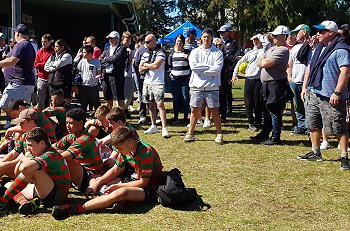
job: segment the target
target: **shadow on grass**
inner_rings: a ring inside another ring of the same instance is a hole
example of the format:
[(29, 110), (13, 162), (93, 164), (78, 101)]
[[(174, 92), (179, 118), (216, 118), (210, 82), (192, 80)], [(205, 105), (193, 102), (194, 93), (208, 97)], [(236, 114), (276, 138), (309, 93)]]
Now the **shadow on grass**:
[(212, 207), (207, 203), (206, 203), (202, 200), (202, 196), (200, 194), (195, 201), (190, 203), (186, 205), (179, 206), (175, 206), (171, 207), (171, 209), (185, 211), (195, 211), (199, 212), (206, 211)]
[[(280, 144), (275, 144), (279, 146), (284, 146), (286, 145), (291, 146), (289, 145), (296, 146), (303, 146), (307, 147), (311, 146), (311, 145), (310, 141), (306, 140), (282, 140), (282, 143)], [(247, 139), (243, 140), (231, 141), (231, 143), (246, 144), (259, 144), (264, 140), (256, 140)], [(226, 140), (225, 143), (227, 142)]]

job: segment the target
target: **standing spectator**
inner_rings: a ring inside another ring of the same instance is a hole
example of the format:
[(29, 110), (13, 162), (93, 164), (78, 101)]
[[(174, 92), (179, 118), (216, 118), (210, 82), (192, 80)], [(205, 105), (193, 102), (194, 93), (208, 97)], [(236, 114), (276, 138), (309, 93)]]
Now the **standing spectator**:
[(203, 45), (193, 50), (189, 58), (189, 64), (192, 71), (189, 84), (190, 88), (190, 105), (192, 109), (190, 120), (190, 126), (188, 132), (184, 138), (184, 142), (188, 142), (195, 141), (194, 131), (199, 113), (202, 109), (203, 101), (206, 100), (209, 109), (212, 115), (214, 124), (215, 124), (217, 135), (214, 141), (220, 144), (223, 144), (223, 137), (221, 129), (221, 122), (219, 112), (219, 104), (220, 106), (219, 98), (220, 78), (220, 74), (223, 64), (223, 55), (219, 48), (212, 46), (212, 29), (204, 29), (201, 36)]
[(341, 150), (341, 170), (350, 170), (347, 151), (348, 145), (348, 138), (346, 122), (346, 108), (347, 84), (350, 73), (350, 51), (349, 47), (344, 40), (338, 33), (338, 27), (336, 23), (332, 21), (323, 21), (320, 25), (313, 26), (318, 30), (317, 35), (319, 43), (314, 52), (310, 63), (306, 71), (301, 96), (305, 100), (306, 110), (306, 123), (310, 133), (312, 147), (312, 151), (302, 156), (298, 156), (299, 160), (319, 161), (323, 160), (320, 150), (320, 140), (322, 127), (327, 135), (336, 134)]
[(100, 60), (103, 71), (104, 80), (102, 88), (103, 88), (104, 96), (110, 108), (114, 107), (113, 106), (113, 100), (118, 100), (118, 106), (124, 109), (125, 105), (124, 100), (125, 100), (124, 91), (124, 86), (125, 78), (124, 76), (125, 64), (128, 57), (127, 47), (122, 44), (119, 44), (120, 39), (120, 35), (117, 31), (113, 31), (105, 38), (108, 38), (110, 45), (102, 54), (99, 59)]
[(87, 37), (84, 37), (82, 43), (82, 47), (80, 47), (76, 55), (73, 60), (73, 63), (77, 65), (80, 61), (81, 60), (83, 55), (82, 52), (83, 47), (87, 45), (86, 41), (87, 39)]
[(188, 125), (188, 115), (190, 111), (189, 104), (189, 78), (191, 73), (189, 64), (188, 60), (189, 54), (189, 50), (185, 50), (184, 47), (185, 39), (183, 35), (179, 34), (175, 40), (175, 46), (173, 52), (170, 53), (168, 61), (169, 63), (171, 83), (172, 86), (173, 96), (174, 122), (178, 122), (178, 115), (181, 110), (184, 114), (184, 123)]
[(138, 99), (140, 103), (140, 107), (139, 113), (140, 117), (138, 123), (138, 124), (142, 124), (146, 122), (146, 105), (142, 100), (142, 92), (145, 74), (139, 72), (139, 66), (141, 62), (142, 55), (148, 50), (144, 42), (145, 38), (145, 34), (141, 34), (138, 40), (139, 47), (140, 46), (136, 51), (134, 56), (134, 60), (133, 64), (136, 76), (137, 76), (138, 84), (137, 83), (138, 89)]
[[(282, 117), (282, 113), (286, 105), (286, 102), (292, 98), (292, 93), (288, 85), (287, 74), (286, 70), (288, 66), (289, 52), (288, 48), (286, 46), (286, 41), (289, 31), (287, 27), (280, 25), (271, 33), (275, 45), (266, 51), (266, 53), (257, 61), (257, 66), (262, 68), (261, 74), (262, 88), (264, 111), (263, 113), (264, 117), (264, 121), (262, 131), (256, 136), (250, 138), (254, 140), (265, 140), (260, 144), (272, 145), (281, 143), (280, 134), (281, 136)], [(272, 135), (269, 139), (269, 134), (272, 129)]]
[[(1, 33), (0, 34), (0, 61), (5, 59), (10, 51), (10, 49), (9, 45), (6, 44), (6, 38), (5, 34)], [(2, 68), (0, 68), (0, 89), (3, 94), (5, 88), (7, 84), (7, 80), (5, 80), (5, 77)], [(11, 116), (10, 118), (7, 114), (7, 118), (6, 123), (3, 128), (6, 129), (8, 129), (11, 125)]]
[(166, 111), (164, 105), (165, 81), (164, 82), (165, 71), (165, 67), (166, 55), (164, 50), (160, 48), (155, 49), (157, 45), (156, 41), (157, 41), (155, 34), (148, 34), (145, 39), (145, 43), (149, 51), (144, 53), (139, 67), (140, 73), (145, 72), (145, 78), (143, 88), (143, 100), (148, 106), (150, 114), (152, 126), (143, 133), (147, 134), (151, 134), (159, 132), (156, 125), (156, 110), (158, 106), (161, 121), (162, 125), (162, 138), (169, 138), (168, 131), (166, 125)]
[(224, 59), (222, 75), (221, 79), (222, 79), (220, 90), (220, 112), (222, 121), (225, 122), (226, 120), (227, 113), (232, 113), (232, 105), (233, 101), (232, 90), (232, 75), (236, 60), (235, 61), (235, 56), (237, 49), (237, 45), (236, 41), (229, 37), (229, 33), (233, 29), (228, 25), (222, 25), (218, 31), (219, 34), (224, 43), (223, 55)]
[[(100, 105), (99, 92), (99, 78), (101, 75), (101, 66), (100, 62), (92, 57), (94, 50), (92, 46), (86, 45), (83, 49), (82, 54), (83, 52), (83, 59), (79, 63), (76, 69), (80, 72), (82, 80), (81, 84), (78, 85), (79, 94), (78, 101), (81, 105), (83, 110), (87, 111), (87, 106), (92, 105), (95, 111)], [(92, 111), (92, 106), (88, 108)]]
[(58, 39), (55, 43), (54, 47), (55, 53), (53, 53), (46, 63), (44, 67), (45, 71), (49, 72), (48, 81), (50, 85), (50, 92), (58, 90), (62, 90), (64, 94), (65, 101), (70, 101), (71, 97), (72, 83), (72, 57), (66, 43), (63, 39)]
[(307, 134), (307, 130), (305, 126), (305, 112), (304, 103), (301, 98), (301, 94), (304, 76), (308, 63), (311, 58), (312, 53), (311, 49), (309, 45), (309, 41), (310, 27), (302, 23), (289, 33), (296, 34), (296, 40), (298, 43), (291, 48), (290, 53), (288, 73), (288, 79), (290, 87), (294, 94), (293, 102), (295, 114), (296, 116), (297, 124), (291, 134), (299, 134), (303, 135)]
[(36, 58), (34, 64), (34, 66), (37, 70), (37, 80), (38, 102), (38, 108), (42, 110), (48, 106), (49, 106), (50, 96), (48, 79), (49, 73), (43, 69), (47, 61), (50, 57), (53, 52), (54, 52), (53, 45), (53, 40), (51, 35), (49, 34), (44, 34), (41, 39), (42, 47), (36, 54)]
[(197, 35), (197, 31), (193, 28), (189, 28), (187, 31), (187, 37), (185, 41), (184, 48), (185, 49), (191, 51), (195, 48), (197, 48), (197, 43), (196, 39)]
[(247, 67), (245, 71), (245, 75), (244, 94), (246, 113), (248, 120), (249, 125), (248, 129), (252, 131), (257, 131), (261, 127), (262, 123), (261, 89), (262, 85), (260, 77), (261, 72), (261, 68), (257, 66), (257, 62), (263, 55), (265, 51), (262, 44), (262, 34), (256, 34), (251, 39), (254, 45), (254, 48), (246, 53), (237, 63), (234, 69), (232, 80), (238, 79), (239, 66), (243, 63), (247, 61)]
[(93, 47), (93, 53), (92, 58), (98, 60), (102, 52), (101, 51), (97, 46), (96, 44), (96, 40), (94, 36), (90, 36), (86, 38), (86, 45), (89, 45)]
[(6, 59), (0, 61), (0, 67), (3, 67), (5, 77), (8, 79), (9, 83), (5, 89), (3, 93), (2, 97), (0, 101), (0, 107), (7, 113), (9, 113), (9, 103), (21, 99), (30, 102), (32, 93), (33, 93), (35, 84), (35, 77), (33, 72), (35, 57), (35, 51), (33, 47), (29, 41), (29, 31), (26, 25), (20, 24), (14, 29), (15, 33), (15, 39), (17, 43), (13, 49), (9, 53)]

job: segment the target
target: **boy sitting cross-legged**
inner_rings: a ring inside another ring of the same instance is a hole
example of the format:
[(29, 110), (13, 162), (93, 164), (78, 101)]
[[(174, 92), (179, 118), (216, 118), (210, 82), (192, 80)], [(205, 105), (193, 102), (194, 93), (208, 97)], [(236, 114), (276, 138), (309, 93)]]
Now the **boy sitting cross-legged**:
[(16, 171), (20, 173), (7, 189), (2, 188), (0, 191), (4, 191), (4, 194), (0, 198), (0, 215), (6, 215), (8, 208), (8, 202), (16, 196), (16, 200), (20, 205), (19, 212), (24, 215), (30, 215), (34, 213), (35, 208), (39, 206), (38, 200), (28, 201), (34, 198), (39, 198), (45, 207), (50, 207), (64, 203), (68, 195), (68, 191), (70, 187), (71, 179), (67, 164), (61, 155), (56, 150), (51, 147), (49, 138), (45, 130), (36, 126), (26, 135), (28, 155), (22, 157), (16, 167)]
[[(137, 139), (129, 128), (125, 127), (117, 127), (112, 133), (111, 143), (118, 149), (119, 153), (115, 166), (108, 171), (102, 176), (91, 181), (88, 190), (95, 194), (102, 185), (110, 186), (104, 190), (105, 195), (91, 200), (83, 204), (67, 204), (60, 206), (53, 206), (52, 215), (56, 220), (64, 219), (71, 215), (78, 214), (111, 206), (115, 203), (128, 201), (133, 202), (143, 202), (141, 201), (157, 202), (156, 191), (161, 182), (162, 164), (158, 154), (154, 148), (144, 141)], [(125, 172), (127, 168), (134, 170)]]

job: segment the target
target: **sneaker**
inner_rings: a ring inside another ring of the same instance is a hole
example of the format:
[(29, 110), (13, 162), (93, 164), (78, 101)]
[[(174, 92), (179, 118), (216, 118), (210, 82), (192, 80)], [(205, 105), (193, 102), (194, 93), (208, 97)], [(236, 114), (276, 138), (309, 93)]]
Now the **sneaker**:
[(296, 158), (300, 160), (315, 161), (323, 161), (322, 155), (320, 154), (321, 155), (317, 155), (312, 151), (310, 151), (310, 152), (306, 154), (303, 156), (299, 156)]
[(139, 121), (138, 119), (138, 124), (144, 124), (146, 121), (146, 117), (142, 116), (141, 115)]
[(203, 124), (203, 128), (210, 128), (211, 127), (211, 123), (210, 119), (206, 118), (205, 119)]
[(157, 126), (153, 125), (152, 125), (145, 131), (143, 132), (146, 134), (153, 134), (158, 132)]
[(59, 220), (63, 220), (69, 217), (70, 215), (70, 209), (69, 204), (64, 204), (66, 205), (58, 206), (54, 206), (52, 209), (52, 211), (51, 215), (55, 218), (53, 219)]
[[(200, 120), (198, 120), (196, 124), (196, 127), (203, 127), (203, 122)], [(188, 123), (186, 127), (189, 128), (190, 127), (190, 123), (189, 125)]]
[(323, 141), (320, 146), (321, 151), (322, 150), (325, 150), (331, 148), (330, 144), (326, 141)]
[(0, 217), (4, 216), (8, 214), (8, 205), (6, 204), (0, 204)]
[(187, 133), (183, 141), (186, 142), (194, 142), (196, 139), (194, 135)]
[(257, 127), (256, 128), (253, 124), (249, 124), (248, 129), (253, 132), (256, 132), (258, 130)]
[(161, 120), (158, 116), (156, 119), (156, 124), (160, 124), (161, 122)]
[(281, 144), (281, 140), (279, 138), (277, 139), (273, 137), (270, 138), (266, 140), (261, 142), (260, 144), (266, 145), (270, 145)]
[(166, 127), (164, 128), (162, 128), (162, 138), (169, 138), (170, 136)]
[(40, 199), (38, 198), (34, 198), (34, 199), (25, 203), (20, 206), (18, 210), (20, 214), (25, 215), (25, 216), (32, 215), (36, 209), (38, 209), (40, 205)]
[(303, 128), (296, 127), (290, 134), (293, 135), (307, 135), (307, 129)]
[[(341, 149), (339, 143), (337, 148), (340, 150)], [(350, 151), (350, 147), (348, 147), (347, 149), (348, 153)]]
[(340, 159), (341, 164), (340, 169), (343, 170), (349, 170), (350, 168), (348, 157), (341, 157), (341, 161)]
[(259, 133), (255, 136), (250, 136), (250, 139), (253, 140), (257, 141), (261, 141), (269, 139), (269, 136), (264, 134), (260, 132), (261, 133)]
[(118, 202), (113, 204), (112, 209), (114, 212), (119, 213), (123, 212), (125, 210), (126, 206), (126, 202), (122, 201), (120, 201)]
[(6, 121), (6, 124), (2, 127), (5, 129), (9, 129), (7, 128), (11, 127), (11, 121)]
[(223, 135), (221, 134), (217, 134), (217, 135), (214, 141), (219, 144), (222, 145), (224, 144), (223, 137)]

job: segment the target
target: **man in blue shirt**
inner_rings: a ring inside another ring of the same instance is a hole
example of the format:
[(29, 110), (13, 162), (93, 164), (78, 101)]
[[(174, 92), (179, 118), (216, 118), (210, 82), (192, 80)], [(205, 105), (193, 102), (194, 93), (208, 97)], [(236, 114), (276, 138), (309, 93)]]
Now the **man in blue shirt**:
[(348, 138), (346, 122), (346, 106), (347, 84), (350, 73), (350, 51), (349, 47), (338, 33), (338, 27), (336, 23), (332, 21), (324, 21), (319, 25), (313, 26), (318, 30), (317, 35), (319, 43), (315, 50), (312, 58), (305, 75), (301, 97), (305, 100), (306, 120), (306, 124), (310, 132), (312, 147), (312, 151), (303, 156), (298, 156), (299, 160), (319, 161), (323, 160), (320, 150), (320, 143), (321, 131), (323, 127), (326, 134), (331, 134), (336, 135), (340, 145), (341, 151), (341, 170), (350, 170), (347, 151), (348, 143)]
[(2, 97), (0, 101), (0, 108), (4, 110), (5, 112), (9, 113), (8, 107), (9, 103), (13, 102), (20, 99), (30, 103), (31, 96), (34, 90), (35, 82), (35, 77), (33, 71), (34, 64), (35, 58), (35, 51), (33, 47), (29, 41), (29, 31), (26, 25), (20, 24), (14, 29), (15, 35), (15, 39), (17, 43), (4, 60), (0, 61), (0, 67), (3, 67), (5, 77), (8, 81), (8, 84), (3, 93)]

